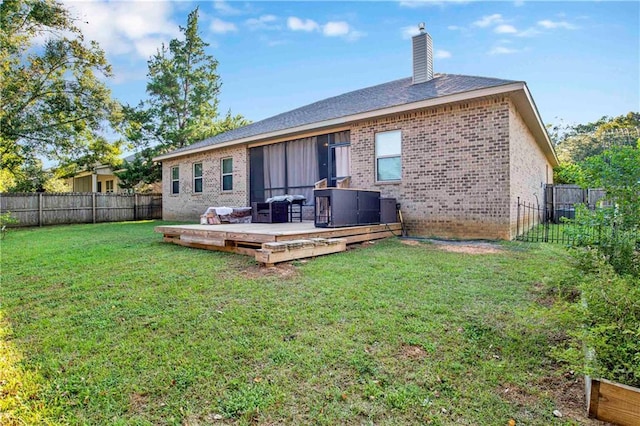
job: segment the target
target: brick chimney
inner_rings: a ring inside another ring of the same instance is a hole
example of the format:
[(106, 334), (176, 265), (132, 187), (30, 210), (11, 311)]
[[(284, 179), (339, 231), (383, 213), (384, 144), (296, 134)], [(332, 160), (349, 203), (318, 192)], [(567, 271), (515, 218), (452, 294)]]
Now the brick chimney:
[(432, 38), (425, 30), (425, 23), (419, 23), (420, 34), (412, 37), (413, 47), (413, 84), (423, 83), (433, 78), (433, 51)]

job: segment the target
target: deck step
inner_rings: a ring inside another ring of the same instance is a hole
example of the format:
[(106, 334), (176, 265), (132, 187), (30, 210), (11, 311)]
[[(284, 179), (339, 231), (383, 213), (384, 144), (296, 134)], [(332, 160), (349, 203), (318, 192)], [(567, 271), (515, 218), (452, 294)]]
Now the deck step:
[(293, 260), (346, 251), (346, 239), (332, 238), (327, 239), (323, 238), (311, 238), (313, 239), (295, 240), (277, 242), (263, 243), (261, 249), (256, 250), (255, 261), (268, 265)]

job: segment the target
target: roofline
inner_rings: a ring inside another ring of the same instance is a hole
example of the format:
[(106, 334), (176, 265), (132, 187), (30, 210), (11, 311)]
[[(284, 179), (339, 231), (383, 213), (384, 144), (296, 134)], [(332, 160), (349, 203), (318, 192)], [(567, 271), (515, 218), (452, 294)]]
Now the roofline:
[(553, 167), (557, 167), (560, 163), (548, 133), (539, 113), (539, 111), (525, 82), (523, 89), (528, 102), (534, 116), (532, 118), (536, 121), (536, 126), (530, 126), (530, 129), (538, 141), (540, 137), (545, 142), (544, 146), (540, 146), (551, 161)]
[[(530, 105), (532, 114), (524, 114), (525, 119), (529, 119), (527, 123), (530, 127), (535, 136), (541, 136), (548, 146), (541, 147), (547, 154), (551, 153), (551, 158), (558, 162), (546, 131), (530, 94), (524, 82), (515, 82), (507, 84), (464, 92), (375, 110), (345, 116), (280, 130), (237, 139), (173, 153), (168, 153), (154, 157), (152, 161), (160, 161), (204, 152), (237, 145), (247, 144), (316, 130), (338, 126), (353, 122), (420, 109), (484, 97), (505, 94), (522, 90)], [(533, 123), (529, 122), (533, 119)]]

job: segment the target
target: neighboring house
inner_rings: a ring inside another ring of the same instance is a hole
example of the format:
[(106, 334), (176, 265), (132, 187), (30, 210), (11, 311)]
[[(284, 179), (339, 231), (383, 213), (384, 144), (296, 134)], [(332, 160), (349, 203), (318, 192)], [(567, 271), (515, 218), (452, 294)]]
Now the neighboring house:
[(92, 171), (90, 170), (82, 171), (71, 177), (66, 180), (69, 187), (70, 192), (84, 192), (107, 193), (118, 193), (127, 192), (118, 186), (119, 180), (109, 165), (97, 165)]
[(341, 177), (350, 176), (351, 187), (381, 191), (382, 197), (397, 198), (410, 235), (467, 238), (511, 239), (516, 235), (517, 197), (526, 202), (535, 202), (543, 197), (544, 185), (552, 182), (552, 170), (558, 163), (546, 130), (525, 82), (449, 74), (433, 74), (431, 37), (424, 32), (413, 38), (414, 76), (329, 98), (213, 137), (155, 158), (163, 166), (163, 219), (195, 221), (208, 206), (246, 206), (274, 195), (302, 194), (313, 204), (313, 184), (326, 177), (331, 187)]
[[(66, 180), (70, 192), (84, 192), (107, 193), (131, 193), (130, 189), (124, 189), (119, 186), (120, 181), (109, 165), (98, 164), (91, 170), (82, 171), (71, 177)], [(161, 183), (157, 182), (150, 185), (145, 185), (145, 192), (150, 193), (160, 193), (162, 189)], [(123, 161), (130, 162), (134, 160), (136, 154), (133, 154), (123, 158)], [(139, 192), (137, 187), (136, 192)]]

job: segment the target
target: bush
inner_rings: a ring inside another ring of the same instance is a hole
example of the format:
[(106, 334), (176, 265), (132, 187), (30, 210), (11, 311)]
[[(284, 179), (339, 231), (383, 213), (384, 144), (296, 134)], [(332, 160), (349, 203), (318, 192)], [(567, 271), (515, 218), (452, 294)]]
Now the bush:
[(17, 224), (19, 221), (15, 218), (12, 216), (11, 212), (6, 211), (8, 212), (2, 213), (0, 215), (0, 227), (2, 227), (13, 224)]
[[(615, 207), (602, 208), (592, 211), (580, 204), (576, 209), (575, 226), (569, 227), (565, 232), (571, 237), (573, 249), (579, 248), (596, 251), (604, 260), (612, 266), (615, 272), (621, 275), (630, 275), (634, 277), (640, 277), (640, 229), (636, 225), (623, 220)], [(591, 258), (582, 259), (581, 251), (577, 249), (574, 253), (579, 261), (579, 267), (587, 272), (591, 271), (594, 264)]]
[[(572, 333), (568, 348), (556, 352), (556, 356), (561, 360), (568, 362), (571, 369), (585, 374), (603, 378), (640, 388), (640, 322), (640, 282), (630, 275), (619, 276), (608, 263), (595, 250), (582, 250), (579, 257), (582, 264), (590, 263), (590, 273), (586, 274), (578, 285), (582, 294), (582, 301), (573, 307), (574, 312), (582, 322), (583, 327)], [(585, 348), (595, 356), (585, 361)]]

